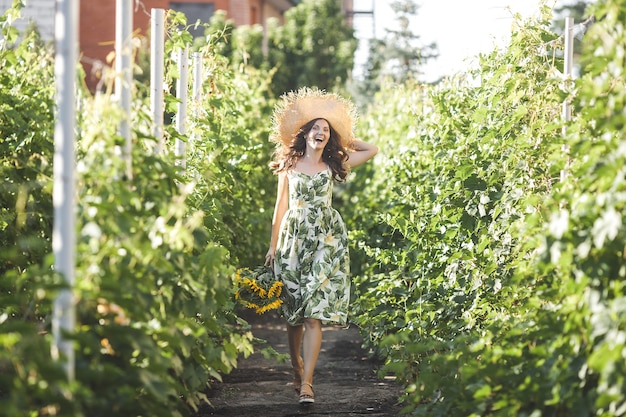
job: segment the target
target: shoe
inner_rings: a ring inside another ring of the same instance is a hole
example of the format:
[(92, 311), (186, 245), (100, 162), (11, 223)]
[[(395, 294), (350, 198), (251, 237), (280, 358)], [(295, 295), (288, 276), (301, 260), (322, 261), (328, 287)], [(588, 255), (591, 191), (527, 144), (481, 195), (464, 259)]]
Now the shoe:
[[(309, 404), (314, 403), (314, 394), (313, 387), (311, 384), (307, 383), (302, 383), (300, 392), (299, 397), (299, 403), (302, 404)], [(306, 386), (310, 387), (310, 393), (306, 392), (303, 392), (303, 388)]]

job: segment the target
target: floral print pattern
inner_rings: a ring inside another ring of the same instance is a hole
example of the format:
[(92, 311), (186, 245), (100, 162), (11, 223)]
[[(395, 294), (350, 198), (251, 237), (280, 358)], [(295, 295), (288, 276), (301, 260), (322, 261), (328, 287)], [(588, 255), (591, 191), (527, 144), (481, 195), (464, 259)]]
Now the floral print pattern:
[(312, 176), (295, 171), (288, 172), (289, 194), (289, 208), (285, 214), (281, 224), (274, 264), (276, 276), (284, 283), (282, 312), (290, 325), (298, 325), (303, 323), (304, 318), (313, 318), (321, 320), (325, 324), (346, 324), (350, 297), (349, 256), (347, 234), (345, 224), (339, 213), (331, 206), (333, 181), (331, 171), (327, 169)]

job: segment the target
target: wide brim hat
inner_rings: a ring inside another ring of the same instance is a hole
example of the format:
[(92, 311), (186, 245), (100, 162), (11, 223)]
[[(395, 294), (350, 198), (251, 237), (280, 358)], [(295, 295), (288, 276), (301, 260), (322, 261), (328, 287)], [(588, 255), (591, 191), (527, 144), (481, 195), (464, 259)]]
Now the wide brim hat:
[(314, 88), (306, 87), (284, 94), (275, 107), (272, 119), (272, 130), (270, 134), (270, 140), (288, 147), (301, 127), (312, 120), (322, 118), (327, 120), (331, 126), (340, 135), (342, 147), (348, 149), (355, 140), (354, 129), (358, 117), (356, 109), (352, 102), (334, 93), (330, 93)]

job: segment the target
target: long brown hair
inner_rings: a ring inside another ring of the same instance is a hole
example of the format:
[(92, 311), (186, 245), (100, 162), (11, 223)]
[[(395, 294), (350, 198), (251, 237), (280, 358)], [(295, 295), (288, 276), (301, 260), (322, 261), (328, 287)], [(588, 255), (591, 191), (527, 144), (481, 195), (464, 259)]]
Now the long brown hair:
[[(275, 151), (274, 160), (270, 163), (270, 167), (276, 174), (283, 171), (287, 171), (295, 167), (297, 160), (304, 156), (306, 148), (306, 136), (312, 128), (316, 121), (323, 118), (318, 118), (310, 121), (301, 127), (295, 135), (289, 146), (281, 146)], [(345, 149), (340, 145), (342, 139), (326, 119), (322, 119), (328, 122), (330, 129), (330, 138), (324, 149), (322, 156), (322, 160), (328, 165), (332, 172), (332, 176), (336, 181), (341, 182), (345, 181), (349, 171), (349, 167), (344, 163), (348, 160), (349, 156)]]

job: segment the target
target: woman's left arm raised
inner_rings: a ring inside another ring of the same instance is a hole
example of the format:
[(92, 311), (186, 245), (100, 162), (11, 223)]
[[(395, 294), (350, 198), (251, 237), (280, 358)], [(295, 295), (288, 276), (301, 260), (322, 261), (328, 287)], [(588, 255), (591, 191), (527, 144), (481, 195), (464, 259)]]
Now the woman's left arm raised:
[(375, 156), (378, 152), (378, 147), (374, 145), (360, 140), (357, 140), (352, 143), (351, 148), (349, 152), (349, 158), (347, 164), (352, 168), (356, 166), (360, 165), (366, 162)]

